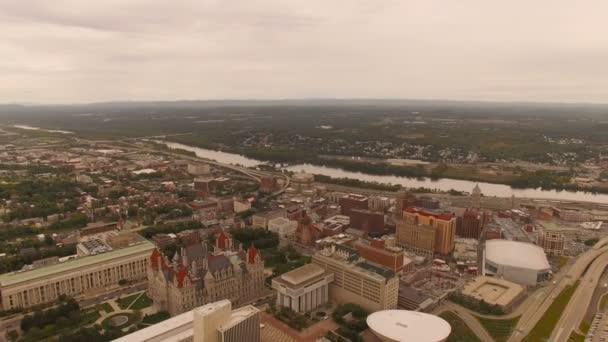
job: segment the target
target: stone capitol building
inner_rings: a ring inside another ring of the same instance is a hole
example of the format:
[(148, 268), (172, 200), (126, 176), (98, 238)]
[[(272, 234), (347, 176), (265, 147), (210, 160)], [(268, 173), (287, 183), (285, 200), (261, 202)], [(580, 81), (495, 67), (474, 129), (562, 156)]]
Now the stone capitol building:
[(231, 236), (222, 231), (217, 235), (214, 251), (209, 251), (205, 243), (198, 241), (191, 241), (176, 252), (172, 257), (165, 255), (157, 249), (153, 250), (148, 268), (149, 294), (158, 310), (167, 311), (173, 316), (193, 309), (204, 304), (224, 299), (228, 299), (236, 306), (260, 296), (264, 288), (263, 262), (260, 254), (253, 245), (247, 251), (240, 247), (235, 250)]

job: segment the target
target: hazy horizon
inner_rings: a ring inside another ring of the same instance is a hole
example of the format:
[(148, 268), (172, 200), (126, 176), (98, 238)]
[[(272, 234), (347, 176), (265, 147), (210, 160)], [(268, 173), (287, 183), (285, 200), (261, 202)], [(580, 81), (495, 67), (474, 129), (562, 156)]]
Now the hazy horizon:
[(102, 2), (17, 0), (0, 0), (0, 75), (0, 104), (85, 104), (105, 102), (203, 101), (224, 100), (317, 100), (321, 99), (402, 100), (592, 104), (608, 104), (608, 23), (605, 19), (608, 2), (595, 0), (584, 0), (576, 2), (541, 0), (533, 2), (518, 0), (498, 3), (479, 0), (448, 2), (438, 0), (370, 1), (324, 1), (290, 2), (275, 0), (237, 0), (230, 2), (211, 0), (186, 0), (178, 4), (157, 0), (110, 0)]

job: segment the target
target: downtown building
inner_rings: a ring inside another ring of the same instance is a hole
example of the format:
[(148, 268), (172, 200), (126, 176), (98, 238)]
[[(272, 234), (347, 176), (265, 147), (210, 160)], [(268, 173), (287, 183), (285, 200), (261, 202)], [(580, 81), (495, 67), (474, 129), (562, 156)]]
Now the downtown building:
[(329, 301), (329, 284), (333, 281), (334, 277), (333, 273), (313, 263), (310, 263), (272, 279), (272, 286), (277, 292), (277, 305), (283, 307), (287, 307), (298, 313), (306, 313), (324, 305)]
[(313, 255), (312, 262), (327, 271), (333, 273), (333, 282), (329, 283), (329, 297), (333, 301), (339, 303), (356, 303), (370, 312), (396, 308), (398, 300), (399, 278), (393, 271), (387, 268), (372, 264), (362, 258), (355, 249), (340, 244), (333, 244), (327, 248), (320, 250)]
[(102, 295), (119, 288), (119, 280), (136, 281), (145, 281), (150, 253), (155, 245), (145, 240), (131, 246), (104, 252), (99, 254), (80, 257), (70, 260), (25, 271), (8, 273), (0, 275), (1, 310), (8, 310), (18, 308), (25, 308), (54, 302), (62, 295), (73, 297), (78, 301), (89, 297)]
[(197, 241), (184, 246), (171, 258), (161, 253), (158, 249), (154, 249), (150, 257), (150, 265), (148, 269), (149, 294), (158, 310), (167, 311), (172, 315), (176, 315), (205, 304), (223, 299), (228, 299), (237, 306), (258, 297), (264, 289), (263, 262), (260, 254), (254, 246), (247, 250), (234, 248), (231, 237), (221, 230), (216, 239), (215, 251), (208, 251), (206, 244)]
[(455, 246), (456, 219), (453, 213), (440, 212), (416, 208), (409, 208), (403, 211), (403, 219), (397, 223), (396, 232), (397, 243), (407, 249), (417, 254), (431, 258), (434, 254), (447, 255), (451, 254)]
[(466, 209), (461, 218), (457, 224), (456, 235), (460, 237), (465, 238), (479, 239), (483, 230), (485, 224), (490, 221), (490, 216), (484, 212), (480, 211), (476, 209)]
[(260, 310), (250, 305), (233, 310), (230, 300), (222, 300), (217, 302), (210, 303), (178, 315), (115, 340), (113, 342), (239, 342), (243, 341), (260, 342)]

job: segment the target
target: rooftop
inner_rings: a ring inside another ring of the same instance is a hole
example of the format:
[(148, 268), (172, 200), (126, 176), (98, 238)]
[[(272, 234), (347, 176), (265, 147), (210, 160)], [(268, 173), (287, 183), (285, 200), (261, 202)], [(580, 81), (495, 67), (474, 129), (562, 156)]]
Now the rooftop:
[(281, 275), (282, 279), (294, 285), (296, 285), (306, 281), (314, 278), (324, 273), (326, 271), (322, 267), (311, 263), (298, 268)]
[(113, 250), (113, 251), (92, 256), (87, 256), (70, 260), (65, 262), (52, 265), (28, 271), (7, 273), (0, 275), (0, 287), (8, 286), (30, 281), (64, 272), (86, 267), (96, 264), (103, 263), (114, 259), (133, 255), (144, 252), (150, 252), (155, 248), (154, 245), (146, 240), (138, 244), (120, 249)]
[(225, 331), (231, 328), (237, 324), (254, 315), (260, 311), (257, 308), (251, 305), (248, 305), (243, 307), (236, 309), (232, 311), (230, 317), (224, 322), (221, 325), (218, 329), (220, 331)]
[(367, 323), (371, 330), (376, 334), (394, 341), (442, 341), (447, 339), (451, 332), (451, 328), (450, 324), (441, 318), (433, 315), (419, 312), (404, 310), (385, 310), (372, 313), (367, 318)]
[(515, 300), (524, 293), (524, 289), (521, 285), (497, 278), (484, 276), (479, 276), (472, 281), (465, 285), (461, 293), (466, 296), (471, 297), (479, 301), (483, 300), (485, 302), (491, 305), (508, 306)]
[(540, 247), (529, 243), (497, 239), (492, 239), (485, 242), (486, 259), (487, 259), (493, 262), (509, 266), (529, 269), (544, 270), (551, 268), (547, 260), (544, 250)]
[[(180, 342), (186, 340), (191, 340), (194, 335), (194, 310), (205, 310), (212, 312), (226, 306), (230, 309), (231, 305), (227, 299), (222, 301), (214, 302), (184, 313), (122, 337), (112, 342)], [(229, 329), (240, 322), (259, 312), (255, 307), (249, 305), (231, 311), (229, 317), (222, 323), (218, 329), (220, 331), (224, 331)]]

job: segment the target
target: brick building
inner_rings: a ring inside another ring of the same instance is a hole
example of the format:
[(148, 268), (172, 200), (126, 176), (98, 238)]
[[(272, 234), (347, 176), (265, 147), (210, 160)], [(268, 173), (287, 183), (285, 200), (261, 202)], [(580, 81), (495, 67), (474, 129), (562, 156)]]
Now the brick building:
[(418, 208), (407, 208), (403, 214), (403, 220), (397, 223), (396, 235), (398, 243), (405, 248), (413, 251), (414, 253), (430, 257), (435, 253), (443, 255), (448, 255), (453, 251), (456, 228), (456, 219), (454, 213), (431, 211)]
[(384, 213), (365, 209), (360, 209), (354, 208), (350, 210), (349, 219), (350, 217), (350, 228), (351, 228), (367, 232), (368, 233), (382, 233), (384, 230)]
[(356, 194), (349, 194), (344, 196), (339, 199), (339, 203), (341, 210), (340, 214), (344, 215), (349, 216), (352, 209), (368, 209), (368, 198), (364, 196)]

